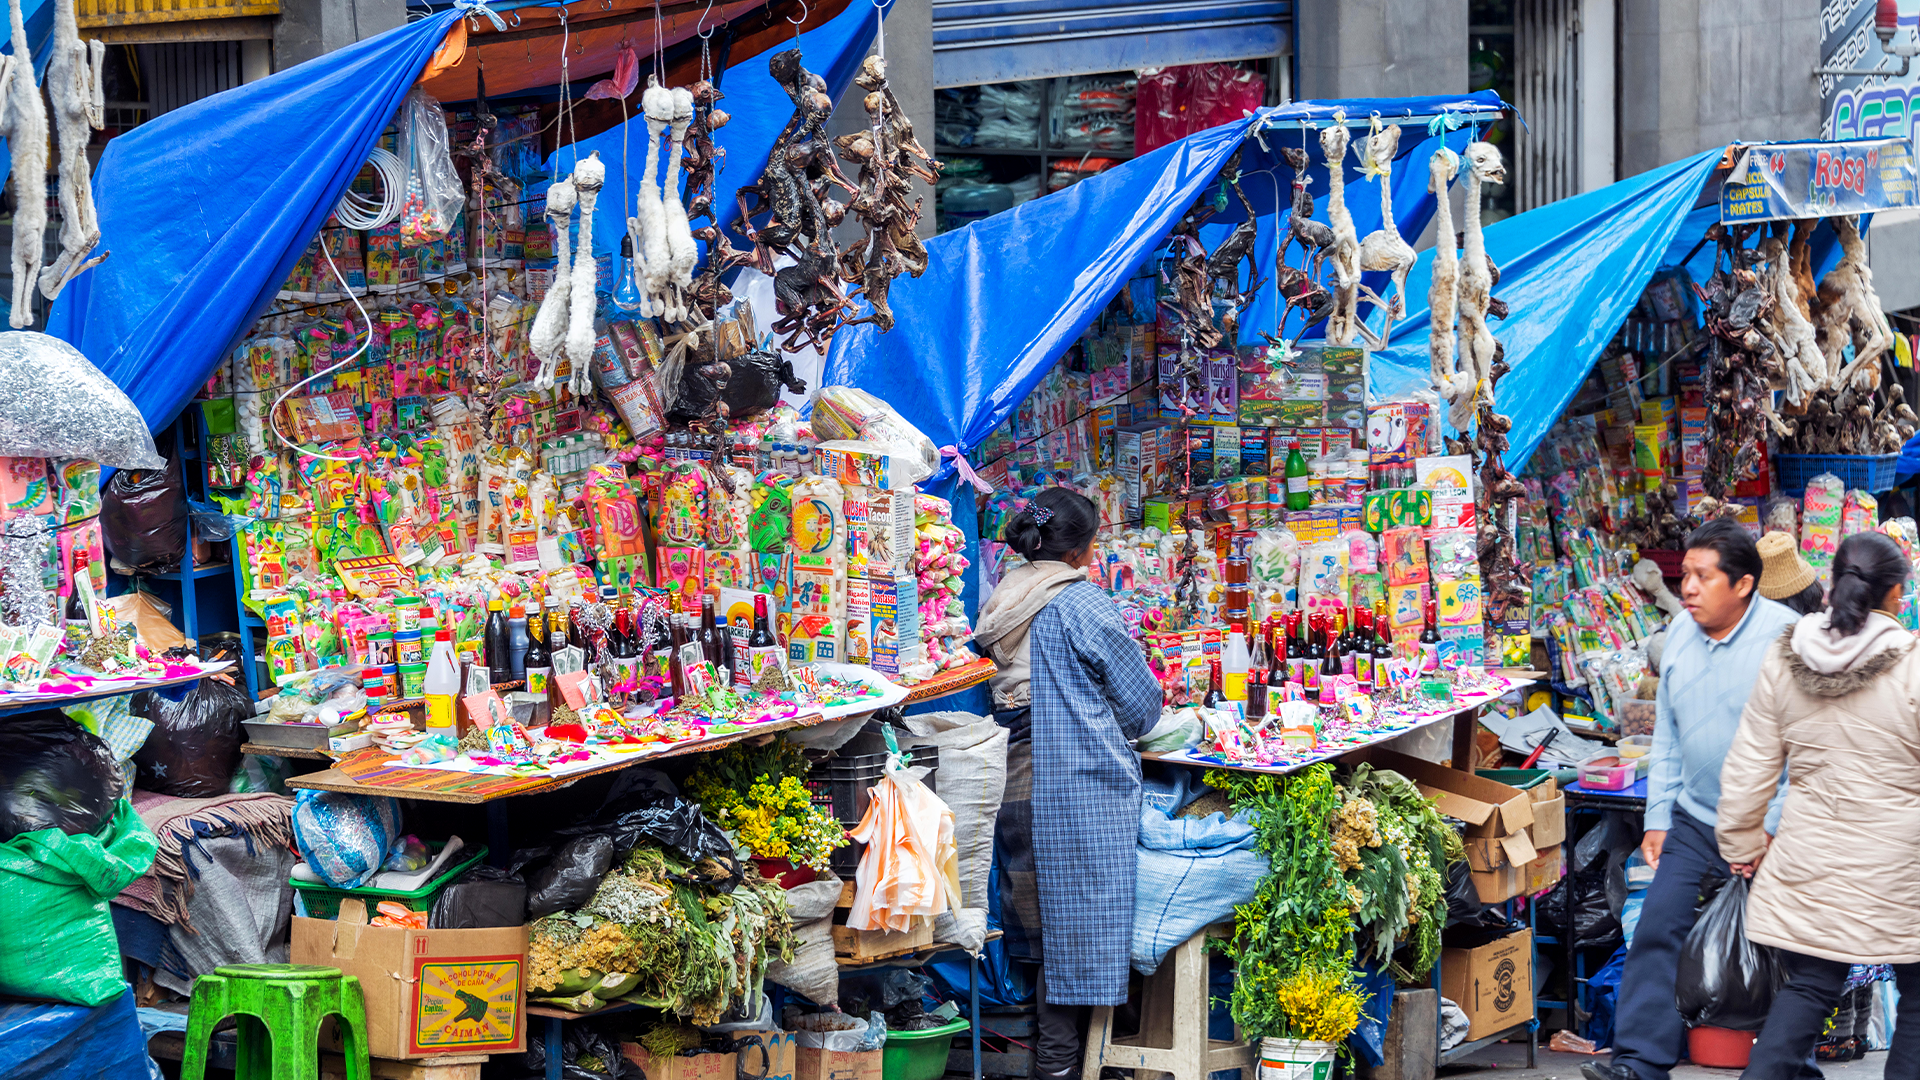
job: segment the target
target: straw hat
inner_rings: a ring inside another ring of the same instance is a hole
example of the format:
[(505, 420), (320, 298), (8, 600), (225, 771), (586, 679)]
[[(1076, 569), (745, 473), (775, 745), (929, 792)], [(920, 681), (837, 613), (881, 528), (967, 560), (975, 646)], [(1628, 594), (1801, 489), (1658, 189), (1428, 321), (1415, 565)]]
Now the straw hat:
[(1763, 568), (1758, 587), (1759, 594), (1767, 599), (1782, 600), (1793, 596), (1815, 583), (1815, 572), (1800, 555), (1797, 542), (1791, 534), (1777, 531), (1767, 533), (1758, 542), (1757, 547), (1763, 561)]

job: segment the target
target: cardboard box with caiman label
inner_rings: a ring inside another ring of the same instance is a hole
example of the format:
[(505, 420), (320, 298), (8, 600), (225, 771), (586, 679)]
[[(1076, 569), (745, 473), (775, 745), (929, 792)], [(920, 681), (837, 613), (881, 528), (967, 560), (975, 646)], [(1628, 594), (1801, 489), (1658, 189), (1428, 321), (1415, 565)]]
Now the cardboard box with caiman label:
[(364, 900), (350, 897), (342, 901), (338, 921), (303, 918), (292, 919), (291, 963), (332, 967), (358, 979), (365, 997), (369, 1053), (375, 1058), (406, 1058), (446, 1054), (508, 1053), (526, 1049), (524, 981), (527, 927), (429, 930), (369, 926)]

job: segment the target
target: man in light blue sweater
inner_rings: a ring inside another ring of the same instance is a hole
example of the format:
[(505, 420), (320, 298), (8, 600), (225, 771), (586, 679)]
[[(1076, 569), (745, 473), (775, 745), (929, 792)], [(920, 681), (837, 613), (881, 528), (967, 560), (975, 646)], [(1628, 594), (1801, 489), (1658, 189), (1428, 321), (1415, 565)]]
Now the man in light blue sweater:
[[(1753, 538), (1737, 523), (1721, 518), (1702, 526), (1687, 537), (1681, 597), (1690, 617), (1675, 617), (1662, 655), (1642, 854), (1655, 871), (1624, 967), (1616, 1007), (1614, 1054), (1611, 1064), (1590, 1063), (1582, 1067), (1587, 1080), (1665, 1080), (1686, 1049), (1686, 1026), (1675, 1005), (1675, 977), (1679, 954), (1693, 923), (1703, 877), (1731, 873), (1719, 854), (1714, 832), (1722, 766), (1767, 651), (1798, 618), (1792, 610), (1757, 594), (1763, 564)], [(1766, 819), (1769, 834), (1778, 822), (1779, 798)], [(1821, 1075), (1810, 1063), (1803, 1076)]]

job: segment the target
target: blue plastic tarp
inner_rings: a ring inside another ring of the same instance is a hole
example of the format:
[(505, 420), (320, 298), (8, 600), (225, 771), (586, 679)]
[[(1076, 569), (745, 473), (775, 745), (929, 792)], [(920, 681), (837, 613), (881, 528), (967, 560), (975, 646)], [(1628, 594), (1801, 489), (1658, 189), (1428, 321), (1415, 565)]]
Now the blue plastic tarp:
[(0, 1046), (6, 1047), (6, 1064), (0, 1070), (9, 1080), (68, 1080), (83, 1077), (111, 1077), (132, 1080), (158, 1079), (162, 1075), (147, 1053), (145, 1040), (131, 987), (114, 1000), (98, 1007), (16, 1002), (0, 1004)]
[(466, 13), (457, 9), (439, 13), (156, 118), (109, 142), (95, 173), (101, 228), (113, 255), (68, 286), (49, 314), (47, 332), (71, 342), (129, 395), (154, 430), (168, 425), (245, 331), (277, 296), (280, 285), (366, 160), (373, 146), (451, 26)]
[[(896, 278), (889, 297), (897, 326), (885, 335), (868, 323), (837, 333), (826, 364), (825, 384), (860, 385), (903, 410), (936, 444), (975, 447), (1011, 413), (1208, 188), (1236, 150), (1241, 154), (1242, 188), (1263, 223), (1254, 265), (1271, 278), (1280, 210), (1290, 204), (1292, 172), (1279, 151), (1304, 141), (1313, 162), (1309, 169), (1318, 219), (1325, 220), (1327, 176), (1316, 132), (1272, 128), (1251, 139), (1254, 128), (1289, 122), (1327, 122), (1339, 111), (1350, 117), (1490, 113), (1502, 107), (1496, 95), (1486, 92), (1461, 98), (1376, 99), (1294, 103), (1200, 132), (1057, 192), (927, 241), (931, 266), (920, 278)], [(1424, 163), (1443, 139), (1458, 150), (1471, 136), (1471, 127), (1423, 137), (1417, 127), (1404, 129), (1391, 185), (1396, 227), (1409, 239), (1422, 233), (1433, 210)], [(1347, 203), (1359, 234), (1371, 232), (1381, 221), (1378, 182), (1359, 177), (1356, 154), (1347, 162)], [(1279, 307), (1270, 281), (1243, 316), (1243, 341), (1273, 328)], [(1246, 213), (1229, 197), (1222, 212), (1202, 229), (1210, 247)], [(1366, 131), (1353, 132), (1356, 147)]]
[[(1498, 386), (1497, 407), (1514, 421), (1506, 463), (1519, 469), (1574, 395), (1585, 376), (1639, 299), (1646, 283), (1667, 259), (1683, 224), (1722, 152), (1715, 149), (1485, 227), (1486, 252), (1502, 272), (1496, 294), (1509, 304), (1510, 317), (1490, 323), (1512, 369)], [(1368, 394), (1376, 400), (1431, 387), (1428, 347), (1429, 312), (1424, 300), (1431, 282), (1432, 250), (1422, 254), (1408, 279), (1409, 315), (1391, 329), (1388, 348), (1372, 355)]]
[[(770, 58), (794, 46), (802, 50), (804, 67), (823, 78), (836, 102), (851, 83), (875, 37), (877, 18), (872, 3), (855, 3), (823, 26), (802, 34), (792, 46), (782, 45), (726, 69), (718, 83), (725, 97), (719, 107), (731, 116), (730, 122), (715, 133), (715, 143), (724, 153), (716, 180), (716, 211), (721, 227), (730, 227), (739, 216), (737, 188), (756, 182), (766, 167), (772, 145), (793, 114), (792, 101), (767, 71)], [(648, 131), (644, 116), (636, 116), (607, 131), (558, 149), (547, 161), (549, 173), (569, 174), (578, 158), (597, 151), (607, 170), (606, 183), (594, 223), (594, 253), (601, 256), (618, 253), (644, 172)], [(664, 177), (664, 159), (657, 167), (657, 176)]]

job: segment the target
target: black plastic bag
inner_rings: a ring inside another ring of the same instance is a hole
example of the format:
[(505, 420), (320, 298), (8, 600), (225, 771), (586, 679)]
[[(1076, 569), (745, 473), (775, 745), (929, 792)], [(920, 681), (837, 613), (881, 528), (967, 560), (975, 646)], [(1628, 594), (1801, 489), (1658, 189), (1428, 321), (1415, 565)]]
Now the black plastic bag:
[[(733, 845), (717, 825), (707, 820), (699, 804), (682, 798), (669, 778), (655, 769), (638, 768), (622, 771), (602, 805), (588, 823), (557, 831), (558, 835), (577, 836), (588, 833), (603, 833), (613, 840), (616, 858), (622, 858), (645, 839), (674, 849), (689, 860), (714, 860), (723, 872), (717, 877), (696, 872), (688, 878), (699, 883), (729, 891), (744, 879), (744, 867), (734, 853)], [(537, 893), (537, 883), (530, 879), (530, 884)]]
[(429, 915), (429, 929), (472, 929), (521, 926), (526, 922), (528, 886), (519, 875), (497, 867), (482, 864), (471, 868), (444, 889), (435, 900)]
[(1743, 877), (1704, 880), (1702, 891), (1708, 898), (1683, 946), (1676, 972), (1676, 1006), (1689, 1025), (1755, 1032), (1764, 1025), (1775, 993), (1783, 981), (1773, 950), (1750, 941), (1745, 934), (1745, 911), (1749, 883)]
[[(560, 1049), (562, 1061), (560, 1075), (566, 1080), (645, 1080), (645, 1073), (622, 1055), (613, 1039), (585, 1024), (573, 1023), (565, 1026)], [(543, 1037), (529, 1035), (522, 1066), (528, 1077), (545, 1077), (548, 1051)]]
[(56, 827), (71, 835), (95, 834), (112, 815), (124, 784), (112, 752), (102, 740), (62, 713), (45, 709), (0, 718), (0, 843), (27, 832)]
[(1463, 861), (1450, 864), (1447, 873), (1447, 920), (1443, 932), (1443, 944), (1450, 948), (1477, 948), (1521, 928), (1506, 915), (1502, 905), (1489, 905), (1480, 901), (1467, 864)]
[(572, 838), (561, 844), (547, 863), (528, 878), (526, 900), (529, 917), (536, 918), (561, 911), (577, 909), (589, 901), (612, 865), (616, 855), (614, 839), (603, 833), (592, 833)]
[(211, 798), (229, 793), (232, 775), (240, 760), (245, 734), (242, 722), (255, 716), (254, 703), (242, 688), (219, 678), (209, 677), (184, 688), (165, 688), (136, 694), (130, 706), (133, 714), (153, 721), (154, 729), (134, 758), (139, 771), (139, 786), (144, 790), (180, 798)]
[(110, 557), (144, 575), (177, 571), (189, 540), (189, 512), (178, 462), (171, 462), (161, 470), (117, 470), (106, 484), (102, 497), (101, 524), (105, 548)]

